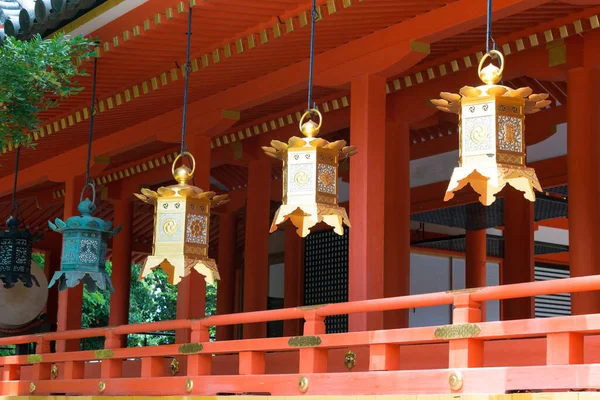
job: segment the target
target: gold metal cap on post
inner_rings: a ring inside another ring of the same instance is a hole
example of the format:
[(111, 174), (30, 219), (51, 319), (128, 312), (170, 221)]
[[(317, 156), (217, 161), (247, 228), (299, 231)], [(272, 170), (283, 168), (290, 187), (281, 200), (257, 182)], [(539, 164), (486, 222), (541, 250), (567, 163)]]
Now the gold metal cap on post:
[[(160, 267), (167, 273), (169, 283), (177, 284), (194, 270), (205, 276), (206, 282), (212, 284), (215, 279), (220, 279), (215, 260), (208, 258), (210, 213), (211, 207), (215, 207), (228, 202), (227, 195), (220, 195), (216, 196), (214, 192), (205, 192), (200, 188), (190, 185), (195, 171), (195, 160), (190, 153), (179, 154), (173, 163), (172, 170), (173, 177), (179, 183), (166, 187), (160, 187), (156, 192), (149, 189), (141, 189), (142, 194), (135, 194), (136, 197), (147, 203), (155, 205), (155, 213), (153, 247), (153, 254), (145, 260), (139, 279), (141, 280), (151, 273), (153, 269)], [(192, 162), (192, 170), (184, 165), (175, 168), (176, 163), (184, 155), (189, 156)]]
[[(298, 235), (305, 238), (310, 232), (310, 228), (321, 222), (333, 227), (335, 232), (340, 235), (344, 234), (343, 224), (351, 226), (345, 208), (338, 206), (338, 191), (337, 187), (339, 162), (357, 153), (356, 147), (346, 145), (345, 140), (339, 140), (331, 143), (321, 138), (316, 138), (322, 126), (322, 115), (317, 109), (311, 109), (304, 114), (300, 120), (299, 127), (305, 138), (295, 137), (290, 138), (287, 144), (277, 140), (271, 141), (271, 147), (263, 147), (264, 152), (269, 156), (283, 161), (283, 199), (282, 204), (276, 213), (271, 227), (270, 232), (276, 231), (279, 225), (289, 220), (296, 226)], [(318, 123), (311, 119), (314, 114), (318, 119)]]
[[(465, 86), (456, 94), (444, 92), (440, 93), (441, 99), (430, 100), (439, 110), (459, 114), (459, 166), (454, 169), (444, 200), (448, 201), (454, 197), (454, 193), (468, 184), (480, 195), (479, 201), (487, 207), (495, 201), (495, 195), (503, 189), (507, 184), (524, 193), (525, 198), (533, 202), (535, 198), (534, 190), (542, 190), (534, 170), (526, 167), (525, 114), (535, 113), (549, 105), (548, 94), (532, 94), (532, 89), (527, 87), (515, 89), (496, 84), (501, 81), (504, 68), (504, 56), (498, 51), (492, 50), (480, 60), (478, 74), (484, 85), (476, 87)], [(494, 54), (499, 59), (500, 67), (490, 64), (482, 68), (485, 61)]]

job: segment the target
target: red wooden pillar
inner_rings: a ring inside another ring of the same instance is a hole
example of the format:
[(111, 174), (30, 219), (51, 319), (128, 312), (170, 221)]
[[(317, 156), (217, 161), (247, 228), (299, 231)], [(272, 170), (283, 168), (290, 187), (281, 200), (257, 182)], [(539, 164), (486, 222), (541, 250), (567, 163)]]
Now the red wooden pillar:
[[(472, 288), (485, 287), (486, 285), (487, 270), (486, 263), (487, 256), (486, 229), (478, 229), (476, 230), (467, 230), (466, 233), (465, 275), (466, 281), (466, 288)], [(481, 306), (482, 321), (486, 321), (484, 304), (483, 303)]]
[[(514, 284), (534, 281), (534, 204), (523, 197), (523, 193), (509, 187), (505, 190), (504, 207), (505, 228), (504, 233), (504, 260), (502, 272), (502, 284)], [(534, 316), (534, 302), (532, 297), (516, 299), (502, 300), (501, 305), (502, 320), (509, 320), (530, 318)]]
[[(268, 157), (261, 157), (249, 163), (248, 172), (248, 196), (246, 208), (245, 257), (243, 284), (243, 312), (266, 310), (267, 304), (269, 277), (268, 248), (270, 216), (270, 196), (271, 174), (271, 164)], [(244, 325), (243, 339), (266, 337), (266, 323)]]
[[(408, 295), (410, 288), (410, 183), (410, 144), (408, 124), (392, 121), (388, 115), (385, 131), (385, 172), (384, 201), (385, 222), (383, 226), (378, 228), (384, 232), (384, 263), (383, 267), (384, 283), (384, 297), (391, 297)], [(408, 327), (408, 309), (384, 312), (384, 329), (390, 329), (403, 328)]]
[[(574, 68), (568, 72), (568, 93), (570, 100), (567, 105), (568, 114), (567, 157), (568, 163), (569, 213), (568, 217), (569, 227), (570, 262), (571, 276), (576, 277), (596, 274), (600, 273), (600, 140), (598, 134), (600, 130), (600, 100), (597, 95), (597, 91), (600, 87), (600, 72), (598, 68)], [(600, 291), (576, 293), (571, 294), (571, 314), (588, 314), (600, 312)]]
[[(205, 315), (206, 293), (206, 284), (203, 276), (195, 271), (183, 279), (178, 285), (178, 294), (176, 315), (177, 319), (192, 319), (203, 318)], [(196, 162), (196, 166), (193, 184), (205, 191), (210, 191), (210, 181), (211, 159), (210, 138), (201, 136), (196, 136), (188, 139), (188, 150), (193, 156)], [(180, 330), (176, 332), (176, 342), (181, 343), (190, 342), (190, 330)], [(182, 161), (191, 168), (190, 160), (184, 156)]]
[[(81, 329), (82, 312), (83, 284), (77, 286), (58, 293), (58, 301), (57, 324), (57, 331), (63, 331)], [(65, 183), (65, 196), (63, 220), (75, 215), (79, 215), (77, 208), (80, 201), (81, 190), (84, 184), (84, 179), (81, 177), (71, 177)], [(75, 351), (80, 351), (80, 340), (71, 340), (65, 341), (61, 340), (56, 342), (56, 352)]]
[[(131, 272), (131, 259), (133, 227), (133, 203), (131, 198), (131, 194), (124, 193), (120, 199), (114, 201), (114, 226), (122, 226), (121, 230), (112, 242), (112, 274), (111, 278), (115, 291), (111, 294), (110, 303), (109, 326), (116, 326), (128, 324), (130, 292)], [(122, 342), (122, 346), (126, 346), (126, 334), (119, 338)]]
[[(410, 185), (408, 124), (404, 121), (394, 121), (386, 117), (385, 79), (377, 76), (363, 76), (352, 81), (351, 92), (352, 99), (351, 118), (351, 144), (359, 147), (359, 153), (351, 160), (350, 179), (350, 215), (352, 226), (350, 233), (349, 282), (349, 300), (353, 301), (405, 295), (409, 292), (410, 246)], [(384, 319), (383, 313), (356, 314), (349, 316), (349, 331), (355, 331), (408, 326), (408, 315), (406, 311), (387, 312)]]
[[(221, 279), (218, 283), (217, 298), (217, 315), (234, 313), (235, 287), (235, 261), (237, 226), (237, 219), (235, 213), (229, 214), (221, 214), (219, 217), (218, 259), (217, 258), (218, 267)], [(217, 326), (216, 336), (217, 340), (232, 340), (233, 336), (234, 326)]]
[[(284, 278), (284, 308), (300, 307), (303, 303), (303, 291), (304, 283), (303, 279), (304, 259), (304, 242), (302, 238), (297, 235), (295, 226), (288, 225), (285, 229)], [(284, 323), (284, 336), (297, 336), (301, 334), (302, 320), (286, 320)]]
[[(62, 246), (62, 235), (51, 231), (44, 233), (44, 237), (39, 246), (44, 252), (44, 274), (49, 283), (55, 272), (60, 270)], [(48, 289), (48, 296), (46, 306), (46, 313), (48, 317), (48, 321), (52, 327), (57, 324), (58, 300), (58, 290), (57, 286)]]

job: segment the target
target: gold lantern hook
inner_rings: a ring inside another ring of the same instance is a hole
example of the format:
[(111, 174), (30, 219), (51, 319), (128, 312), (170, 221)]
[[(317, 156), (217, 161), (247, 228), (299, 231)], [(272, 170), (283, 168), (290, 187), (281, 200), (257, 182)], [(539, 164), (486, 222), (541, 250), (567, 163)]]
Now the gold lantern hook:
[[(479, 63), (478, 70), (478, 74), (481, 80), (487, 85), (493, 85), (497, 83), (501, 80), (504, 69), (505, 62), (502, 53), (496, 50), (491, 50), (484, 55), (481, 59)], [(492, 56), (495, 55), (499, 58), (500, 62), (500, 68), (490, 63), (489, 65), (482, 69), (483, 65), (487, 58)]]
[[(172, 167), (172, 174), (175, 180), (179, 183), (186, 183), (190, 181), (193, 177), (195, 170), (196, 164), (195, 159), (191, 153), (185, 151), (177, 156), (173, 162)], [(187, 166), (183, 165), (177, 168), (175, 166), (178, 160), (182, 158), (182, 156), (187, 156), (191, 159), (192, 165), (191, 171)]]
[[(322, 125), (322, 114), (318, 110), (313, 108), (305, 112), (300, 119), (299, 124), (299, 130), (306, 136), (304, 137), (313, 138), (318, 135)], [(318, 124), (311, 119), (305, 120), (310, 117), (314, 114), (318, 116)]]

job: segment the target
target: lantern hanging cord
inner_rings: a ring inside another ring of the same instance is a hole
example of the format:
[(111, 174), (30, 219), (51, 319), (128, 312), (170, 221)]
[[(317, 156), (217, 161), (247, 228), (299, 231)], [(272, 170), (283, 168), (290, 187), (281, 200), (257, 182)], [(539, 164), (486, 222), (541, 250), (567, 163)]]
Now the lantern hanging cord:
[(182, 120), (181, 147), (180, 152), (183, 156), (186, 150), (185, 140), (186, 130), (187, 113), (188, 99), (188, 94), (189, 76), (191, 72), (191, 63), (190, 59), (191, 47), (192, 23), (192, 7), (189, 7), (188, 18), (187, 44), (186, 55), (185, 72), (184, 95), (183, 115)]
[(13, 188), (12, 199), (12, 203), (11, 216), (14, 211), (18, 209), (17, 200), (16, 201), (17, 187), (18, 178), (19, 166), (19, 161), (20, 157), (21, 145), (20, 144), (17, 148), (15, 166), (15, 172)]
[[(486, 53), (489, 54), (491, 50), (496, 50), (496, 43), (493, 38), (492, 31), (492, 0), (488, 0), (487, 5), (487, 19), (486, 42)], [(491, 49), (490, 50), (490, 46), (491, 42), (493, 44)]]
[(97, 67), (98, 57), (94, 56), (93, 78), (92, 81), (92, 99), (91, 104), (90, 119), (88, 139), (87, 166), (86, 164), (86, 177), (85, 182), (86, 186), (91, 185), (90, 172), (91, 154), (93, 134), (93, 129), (94, 119), (96, 112), (96, 89)]
[(312, 93), (313, 87), (313, 80), (314, 58), (314, 52), (315, 30), (315, 25), (318, 14), (316, 3), (316, 0), (312, 1), (311, 19), (312, 23), (311, 23), (310, 46), (309, 68), (308, 91), (308, 110), (312, 109), (313, 107)]

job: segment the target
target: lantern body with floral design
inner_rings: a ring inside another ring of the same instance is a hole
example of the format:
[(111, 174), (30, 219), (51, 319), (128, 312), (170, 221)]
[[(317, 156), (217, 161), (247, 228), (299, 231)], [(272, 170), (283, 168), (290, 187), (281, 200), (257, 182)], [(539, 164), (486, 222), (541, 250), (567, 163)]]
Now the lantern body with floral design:
[(0, 281), (2, 281), (4, 288), (12, 288), (18, 281), (22, 282), (24, 286), (28, 288), (32, 287), (34, 283), (39, 286), (37, 279), (31, 273), (31, 265), (32, 247), (33, 243), (41, 239), (41, 235), (35, 234), (31, 234), (28, 229), (19, 230), (20, 221), (16, 218), (12, 216), (6, 221), (7, 231), (0, 231)]
[(282, 205), (278, 210), (272, 223), (270, 232), (276, 231), (279, 225), (289, 220), (296, 226), (298, 235), (305, 237), (310, 233), (310, 229), (318, 223), (323, 222), (332, 227), (337, 234), (344, 235), (343, 224), (351, 226), (345, 208), (338, 206), (338, 165), (339, 161), (356, 154), (356, 147), (346, 146), (345, 140), (339, 140), (331, 143), (324, 139), (315, 137), (318, 133), (320, 126), (310, 120), (303, 122), (310, 112), (322, 117), (317, 110), (311, 110), (302, 117), (300, 123), (300, 129), (305, 138), (294, 137), (290, 138), (287, 144), (276, 140), (271, 142), (271, 147), (262, 147), (266, 154), (272, 157), (283, 161), (283, 188)]
[(153, 269), (159, 267), (166, 272), (170, 284), (177, 284), (194, 270), (203, 275), (207, 283), (214, 283), (214, 279), (220, 279), (215, 260), (208, 257), (210, 218), (210, 208), (225, 203), (227, 195), (215, 196), (215, 192), (205, 192), (200, 188), (187, 184), (193, 179), (193, 171), (184, 166), (174, 169), (175, 162), (180, 158), (178, 156), (173, 165), (173, 175), (179, 184), (159, 188), (156, 192), (148, 189), (142, 189), (142, 194), (135, 194), (138, 198), (147, 203), (155, 205), (155, 219), (153, 243), (153, 254), (146, 259), (139, 278), (141, 280), (151, 273)]
[(78, 210), (83, 215), (70, 217), (64, 222), (57, 218), (54, 223), (49, 222), (50, 228), (56, 232), (63, 234), (63, 244), (61, 262), (61, 270), (55, 273), (49, 285), (51, 288), (56, 282), (60, 291), (77, 286), (79, 282), (83, 282), (88, 292), (94, 292), (98, 289), (103, 290), (114, 291), (110, 278), (106, 272), (107, 241), (121, 230), (120, 226), (113, 230), (112, 221), (107, 221), (91, 216), (96, 209), (95, 203), (87, 198), (78, 205)]
[(459, 165), (453, 172), (444, 200), (450, 200), (456, 192), (468, 184), (480, 195), (479, 201), (486, 206), (495, 202), (495, 195), (508, 184), (523, 193), (528, 200), (535, 201), (534, 189), (542, 191), (534, 170), (526, 167), (525, 115), (535, 113), (550, 104), (547, 94), (532, 94), (531, 88), (521, 88), (515, 89), (495, 84), (501, 80), (504, 63), (502, 54), (494, 50), (489, 54), (495, 54), (501, 59), (501, 69), (491, 64), (482, 69), (482, 65), (487, 57), (482, 58), (479, 67), (479, 75), (485, 85), (475, 87), (464, 86), (458, 94), (442, 92), (441, 99), (431, 101), (442, 111), (459, 114)]

